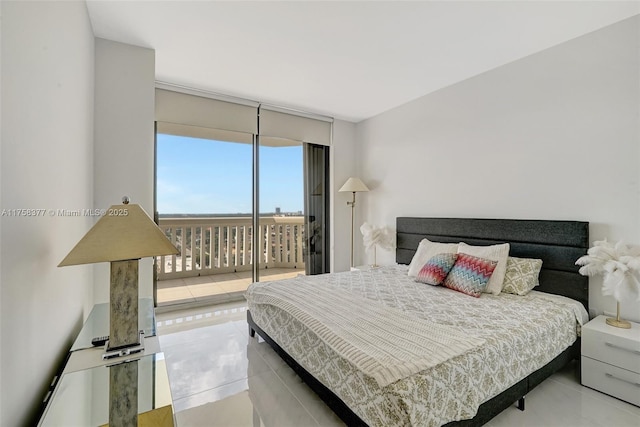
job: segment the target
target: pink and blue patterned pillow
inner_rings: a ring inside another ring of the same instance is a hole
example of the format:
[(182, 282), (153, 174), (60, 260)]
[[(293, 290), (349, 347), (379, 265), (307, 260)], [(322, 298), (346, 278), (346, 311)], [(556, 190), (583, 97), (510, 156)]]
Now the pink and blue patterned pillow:
[(495, 269), (498, 262), (462, 253), (458, 253), (456, 262), (443, 283), (445, 287), (455, 290), (474, 297), (479, 297), (485, 289)]
[(440, 253), (430, 258), (418, 273), (415, 280), (418, 282), (434, 285), (441, 285), (454, 265), (456, 261), (458, 254), (454, 253)]

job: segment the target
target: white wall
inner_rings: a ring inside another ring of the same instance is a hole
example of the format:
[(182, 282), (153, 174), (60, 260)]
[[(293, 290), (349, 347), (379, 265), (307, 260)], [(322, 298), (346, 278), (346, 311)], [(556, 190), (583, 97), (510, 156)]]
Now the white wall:
[(54, 374), (71, 345), (92, 304), (92, 266), (80, 266), (57, 268), (58, 264), (93, 223), (90, 217), (59, 217), (54, 210), (91, 208), (93, 204), (93, 117), (94, 39), (84, 2), (19, 2), (1, 1), (2, 16), (1, 41), (2, 83), (1, 107), (2, 115), (0, 184), (0, 209), (45, 209), (45, 216), (1, 216), (0, 331), (1, 336), (0, 426), (29, 425)]
[(331, 255), (330, 263), (332, 272), (348, 271), (350, 267), (350, 255), (351, 209), (346, 202), (351, 200), (352, 193), (339, 193), (338, 191), (349, 177), (357, 175), (356, 152), (356, 124), (335, 119), (333, 126), (333, 144), (330, 151), (331, 200), (330, 200), (332, 216), (330, 220), (331, 236)]
[[(361, 175), (372, 191), (363, 197), (361, 222), (365, 220), (375, 224), (394, 226), (396, 216), (480, 217), (581, 220), (590, 222), (590, 240), (611, 239), (640, 244), (640, 117), (639, 16), (616, 24), (490, 71), (423, 97), (360, 123), (357, 128)], [(591, 306), (598, 312), (615, 310), (614, 299), (600, 295), (600, 279), (591, 279), (590, 294)], [(635, 303), (621, 309), (627, 317), (640, 320), (640, 305)], [(395, 254), (388, 252), (377, 256), (388, 263), (393, 262)]]
[[(0, 384), (3, 384), (2, 355), (2, 329), (0, 326)], [(0, 53), (2, 50), (2, 37), (3, 33), (2, 28), (2, 18), (3, 12), (2, 5), (0, 2)], [(2, 266), (3, 252), (1, 242), (0, 244), (0, 290), (2, 285)], [(2, 420), (2, 409), (3, 401), (2, 397), (3, 393), (2, 387), (0, 385), (0, 423)], [(2, 87), (2, 55), (0, 55), (0, 93), (3, 94)], [(2, 174), (0, 171), (0, 208), (2, 208)], [(2, 164), (2, 135), (0, 134), (0, 167)], [(2, 102), (0, 102), (0, 132), (1, 134), (2, 124)], [(2, 311), (2, 292), (0, 291), (0, 322), (2, 319), (1, 315)], [(0, 237), (4, 236), (2, 232), (2, 226), (3, 222), (0, 216)], [(0, 100), (4, 97), (0, 95)]]
[[(150, 49), (95, 38), (95, 138), (94, 161), (94, 208), (105, 209), (112, 205), (121, 204), (123, 195), (129, 196), (132, 203), (138, 203), (152, 218), (153, 214), (153, 197), (155, 94), (155, 52)], [(95, 303), (109, 302), (109, 263), (103, 263), (95, 266)], [(152, 258), (145, 258), (140, 261), (139, 273), (140, 297), (149, 297), (153, 296)]]

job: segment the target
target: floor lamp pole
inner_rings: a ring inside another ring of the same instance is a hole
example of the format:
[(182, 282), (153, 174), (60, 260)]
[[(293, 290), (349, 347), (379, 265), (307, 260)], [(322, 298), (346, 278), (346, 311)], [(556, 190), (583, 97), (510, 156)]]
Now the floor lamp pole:
[(351, 268), (355, 267), (354, 264), (354, 212), (356, 197), (356, 193), (355, 191), (353, 192), (352, 201), (347, 203), (350, 207), (351, 205), (351, 241), (350, 260), (350, 264)]

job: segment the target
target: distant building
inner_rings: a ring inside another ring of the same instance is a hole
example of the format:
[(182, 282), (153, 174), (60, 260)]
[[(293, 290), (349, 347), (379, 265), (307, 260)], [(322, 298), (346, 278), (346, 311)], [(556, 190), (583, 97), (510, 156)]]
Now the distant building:
[(279, 207), (275, 207), (275, 214), (277, 215), (281, 215), (281, 208)]

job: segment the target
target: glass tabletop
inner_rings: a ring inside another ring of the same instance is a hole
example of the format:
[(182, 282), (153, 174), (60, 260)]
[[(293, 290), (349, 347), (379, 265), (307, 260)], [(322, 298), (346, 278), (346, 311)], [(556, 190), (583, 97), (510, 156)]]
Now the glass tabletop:
[[(91, 340), (96, 337), (109, 336), (109, 303), (94, 304), (94, 306), (76, 339), (70, 351), (74, 351), (88, 348), (92, 348)], [(156, 336), (155, 314), (152, 298), (141, 298), (139, 301), (139, 313), (138, 317), (139, 325), (139, 329), (145, 331), (145, 337)]]

